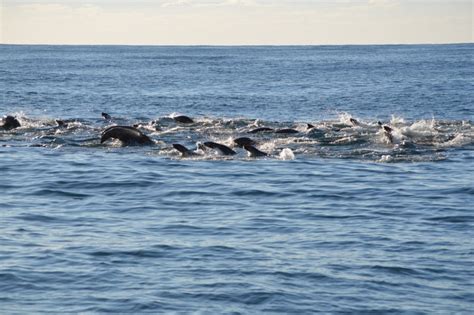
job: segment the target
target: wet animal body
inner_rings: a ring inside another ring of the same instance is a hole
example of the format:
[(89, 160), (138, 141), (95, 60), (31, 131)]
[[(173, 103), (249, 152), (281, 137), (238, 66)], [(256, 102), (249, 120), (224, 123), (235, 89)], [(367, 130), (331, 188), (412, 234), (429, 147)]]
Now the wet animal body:
[(275, 133), (280, 134), (294, 134), (298, 133), (298, 131), (294, 129), (290, 128), (286, 128), (284, 129), (280, 129), (275, 131)]
[(7, 130), (11, 130), (16, 128), (21, 127), (21, 125), (20, 123), (15, 117), (11, 116), (5, 116), (3, 120), (4, 122), (2, 126), (0, 126), (0, 129)]
[(249, 131), (249, 133), (253, 133), (252, 134), (256, 133), (265, 132), (269, 132), (274, 130), (273, 128), (265, 127), (259, 127), (261, 128), (257, 128)]
[(173, 119), (177, 122), (185, 124), (190, 124), (195, 122), (190, 118), (190, 117), (182, 115), (178, 116), (173, 117)]
[(180, 144), (172, 144), (173, 148), (180, 152), (182, 157), (198, 156), (199, 154), (191, 150), (190, 150), (184, 146)]
[(245, 145), (255, 145), (256, 143), (255, 141), (250, 138), (246, 137), (241, 137), (233, 140), (234, 144), (239, 147), (243, 147)]
[(268, 156), (268, 154), (259, 150), (253, 146), (251, 145), (244, 145), (243, 148), (248, 152), (250, 157), (261, 157)]
[(102, 133), (100, 142), (102, 143), (110, 139), (117, 139), (121, 141), (125, 145), (132, 145), (136, 144), (141, 145), (148, 145), (153, 144), (153, 141), (146, 135), (137, 129), (133, 127), (127, 126), (112, 126), (105, 129)]
[(222, 144), (214, 142), (204, 142), (203, 144), (207, 147), (218, 150), (221, 154), (226, 155), (235, 155), (236, 153), (235, 151), (228, 147)]

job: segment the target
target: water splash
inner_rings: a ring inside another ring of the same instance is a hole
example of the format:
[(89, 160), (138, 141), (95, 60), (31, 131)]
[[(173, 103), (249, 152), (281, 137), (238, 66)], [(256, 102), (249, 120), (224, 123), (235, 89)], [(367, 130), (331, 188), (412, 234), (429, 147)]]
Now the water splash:
[[(311, 126), (304, 122), (282, 122), (242, 117), (237, 118), (201, 117), (193, 117), (194, 124), (181, 124), (170, 118), (178, 114), (139, 121), (135, 119), (117, 118), (112, 122), (101, 119), (87, 119), (79, 118), (66, 120), (66, 126), (58, 126), (54, 117), (29, 117), (23, 113), (16, 113), (23, 127), (8, 131), (0, 131), (0, 140), (3, 146), (35, 146), (57, 148), (79, 147), (88, 148), (118, 148), (122, 146), (120, 142), (114, 141), (101, 145), (99, 141), (101, 131), (108, 126), (117, 124), (134, 125), (152, 138), (155, 144), (153, 151), (160, 151), (159, 155), (177, 159), (180, 155), (171, 147), (171, 143), (179, 143), (194, 150), (196, 142), (211, 141), (221, 143), (236, 150), (237, 154), (231, 157), (221, 155), (212, 150), (204, 151), (196, 151), (197, 155), (186, 158), (199, 160), (234, 159), (247, 159), (246, 151), (237, 147), (232, 140), (238, 137), (251, 137), (255, 142), (258, 149), (269, 154), (269, 157), (284, 160), (291, 160), (300, 155), (310, 159), (319, 158), (348, 158), (378, 162), (425, 161), (432, 161), (446, 158), (446, 154), (439, 158), (443, 150), (454, 148), (471, 148), (474, 143), (474, 129), (471, 121), (439, 121), (433, 118), (429, 120), (405, 121), (403, 117), (392, 116), (390, 121), (381, 126), (376, 119), (354, 117), (349, 113), (339, 113), (336, 120), (311, 121)], [(256, 126), (270, 128), (270, 131), (249, 134)], [(273, 131), (290, 128), (295, 129), (296, 133), (278, 133)], [(139, 148), (146, 153), (151, 148)]]

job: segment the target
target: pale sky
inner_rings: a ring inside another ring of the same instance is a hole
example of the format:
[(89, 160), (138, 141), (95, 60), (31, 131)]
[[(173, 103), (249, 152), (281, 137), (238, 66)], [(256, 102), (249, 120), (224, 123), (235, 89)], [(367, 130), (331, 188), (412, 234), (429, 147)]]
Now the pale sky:
[(473, 0), (280, 0), (71, 0), (0, 0), (0, 43), (25, 44), (116, 44), (177, 45), (221, 45), (348, 44), (473, 43)]

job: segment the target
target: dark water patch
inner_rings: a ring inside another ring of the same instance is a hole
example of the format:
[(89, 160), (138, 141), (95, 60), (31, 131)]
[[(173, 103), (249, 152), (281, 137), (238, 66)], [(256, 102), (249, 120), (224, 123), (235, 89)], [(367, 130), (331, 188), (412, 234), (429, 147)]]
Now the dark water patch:
[(166, 233), (180, 235), (209, 235), (213, 233), (213, 228), (210, 227), (208, 228), (200, 226), (189, 225), (185, 224), (168, 224), (170, 225), (163, 226), (160, 230), (161, 232)]
[(34, 291), (41, 290), (42, 286), (36, 284), (32, 281), (25, 277), (21, 277), (16, 275), (12, 273), (0, 273), (0, 291), (4, 292), (8, 292), (10, 296), (10, 294), (21, 293), (27, 291)]
[(154, 258), (171, 257), (175, 253), (182, 250), (181, 248), (167, 245), (156, 245), (152, 247), (153, 249), (128, 250), (127, 251), (121, 250), (96, 251), (88, 253), (91, 256), (100, 258), (101, 257), (121, 257), (144, 258)]
[(71, 222), (73, 220), (72, 219), (62, 216), (52, 216), (36, 214), (26, 214), (26, 213), (13, 217), (16, 219), (24, 221), (28, 221), (44, 223), (56, 223), (58, 224)]
[(99, 251), (91, 253), (90, 255), (96, 257), (110, 257), (108, 256), (117, 257), (125, 257), (129, 256), (133, 258), (157, 258), (166, 257), (166, 253), (162, 251), (140, 250), (133, 250), (129, 251)]
[(186, 198), (181, 202), (190, 202), (187, 200), (191, 199), (191, 203), (193, 197), (216, 197), (220, 196), (225, 195), (224, 193), (217, 191), (207, 191), (203, 189), (198, 191), (194, 190), (190, 190), (178, 189), (180, 190), (169, 191), (165, 193), (163, 197), (171, 197), (169, 198), (178, 197), (182, 197)]
[(356, 214), (352, 215), (338, 215), (324, 214), (304, 213), (301, 218), (318, 221), (323, 220), (333, 220), (337, 221), (344, 220), (366, 220), (374, 217), (370, 215), (360, 215)]
[(51, 189), (40, 189), (33, 192), (32, 195), (36, 196), (47, 197), (57, 197), (67, 199), (67, 198), (80, 199), (85, 199), (91, 196), (92, 195), (80, 193), (68, 191)]
[(270, 191), (258, 189), (248, 189), (244, 190), (241, 190), (233, 191), (232, 194), (239, 197), (257, 197), (268, 198), (270, 197), (275, 198), (284, 197), (288, 197), (292, 196), (292, 194), (279, 191)]
[(291, 295), (279, 292), (265, 291), (255, 291), (253, 292), (235, 294), (213, 293), (182, 293), (178, 296), (170, 293), (164, 294), (164, 297), (173, 298), (181, 298), (188, 299), (192, 301), (206, 301), (203, 303), (221, 303), (227, 301), (227, 303), (232, 303), (255, 307), (270, 303), (278, 299), (283, 299), (288, 296), (288, 301)]
[(426, 218), (426, 220), (435, 222), (446, 223), (459, 223), (474, 224), (474, 216), (464, 215), (460, 215), (456, 216), (439, 216)]

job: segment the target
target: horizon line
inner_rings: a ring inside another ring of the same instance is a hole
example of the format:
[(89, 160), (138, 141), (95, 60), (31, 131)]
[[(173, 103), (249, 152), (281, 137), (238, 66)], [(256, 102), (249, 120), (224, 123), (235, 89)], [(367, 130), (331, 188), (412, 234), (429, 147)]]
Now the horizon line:
[(319, 46), (396, 46), (437, 45), (465, 45), (474, 44), (474, 42), (448, 42), (444, 43), (428, 42), (422, 42), (420, 43), (369, 43), (327, 44), (251, 44), (140, 44), (130, 43), (126, 44), (118, 43), (108, 43), (104, 44), (98, 43), (73, 43), (75, 44), (67, 43), (0, 43), (0, 46), (142, 46), (173, 47), (265, 47), (274, 47)]

